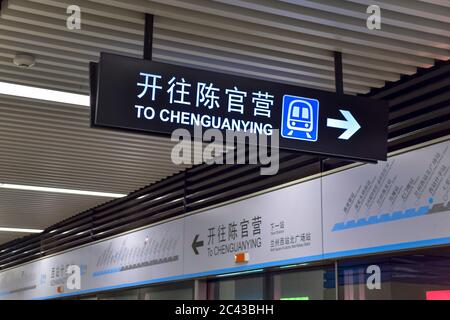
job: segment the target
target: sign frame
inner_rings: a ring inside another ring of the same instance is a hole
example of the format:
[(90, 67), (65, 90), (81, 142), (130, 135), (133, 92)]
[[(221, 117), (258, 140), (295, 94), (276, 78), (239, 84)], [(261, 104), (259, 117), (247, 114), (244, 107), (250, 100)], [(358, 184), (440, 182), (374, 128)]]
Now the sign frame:
[[(162, 130), (153, 127), (150, 120), (145, 125), (139, 124), (138, 126), (128, 123), (113, 123), (114, 121), (104, 119), (105, 111), (104, 101), (107, 94), (118, 90), (109, 90), (110, 86), (104, 84), (111, 79), (104, 74), (111, 75), (111, 71), (106, 71), (111, 60), (115, 61), (114, 67), (119, 68), (121, 63), (132, 65), (139, 65), (138, 69), (156, 66), (163, 69), (170, 68), (169, 74), (174, 70), (180, 70), (195, 75), (199, 74), (204, 78), (211, 75), (209, 79), (214, 78), (211, 83), (220, 78), (227, 82), (234, 79), (241, 84), (261, 84), (268, 88), (276, 88), (275, 99), (272, 109), (277, 114), (268, 121), (274, 129), (281, 129), (281, 124), (283, 112), (281, 100), (286, 94), (306, 99), (316, 99), (320, 101), (318, 120), (318, 126), (319, 136), (308, 141), (289, 139), (280, 134), (280, 149), (307, 154), (320, 155), (365, 162), (385, 161), (387, 157), (388, 102), (359, 96), (354, 96), (297, 86), (217, 72), (128, 57), (107, 53), (101, 53), (100, 63), (90, 63), (91, 109), (91, 127), (105, 128), (133, 132), (138, 132), (167, 138), (171, 133), (167, 126)], [(116, 102), (131, 109), (139, 100), (135, 97), (134, 102), (124, 103)], [(171, 127), (172, 131), (177, 128), (183, 128), (193, 131), (189, 126), (178, 125)], [(122, 78), (126, 78), (127, 67), (119, 70)], [(165, 108), (180, 107), (166, 103)], [(191, 110), (197, 111), (201, 109), (191, 105)], [(367, 149), (367, 141), (371, 141), (371, 146)], [(220, 86), (221, 91), (225, 91), (226, 87)], [(221, 105), (222, 109), (226, 109), (225, 105)], [(125, 116), (130, 118), (129, 114)], [(207, 113), (199, 113), (203, 115)]]

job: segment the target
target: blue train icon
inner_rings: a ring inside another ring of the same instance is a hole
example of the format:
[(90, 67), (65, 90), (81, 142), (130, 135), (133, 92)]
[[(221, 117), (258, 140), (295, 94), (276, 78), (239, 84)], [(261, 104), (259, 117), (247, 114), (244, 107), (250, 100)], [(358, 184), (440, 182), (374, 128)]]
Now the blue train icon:
[(317, 141), (318, 137), (319, 100), (314, 99), (294, 96), (288, 95), (284, 95), (283, 98), (281, 132), (282, 137), (292, 139), (311, 141)]

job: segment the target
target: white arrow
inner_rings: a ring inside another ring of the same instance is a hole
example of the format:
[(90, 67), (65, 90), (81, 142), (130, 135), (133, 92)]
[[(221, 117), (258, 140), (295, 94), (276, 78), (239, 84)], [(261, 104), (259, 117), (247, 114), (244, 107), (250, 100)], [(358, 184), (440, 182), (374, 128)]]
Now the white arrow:
[(346, 110), (339, 110), (345, 118), (347, 120), (340, 120), (327, 118), (327, 126), (335, 128), (346, 129), (338, 138), (341, 139), (347, 140), (355, 134), (361, 127), (359, 124), (350, 112)]

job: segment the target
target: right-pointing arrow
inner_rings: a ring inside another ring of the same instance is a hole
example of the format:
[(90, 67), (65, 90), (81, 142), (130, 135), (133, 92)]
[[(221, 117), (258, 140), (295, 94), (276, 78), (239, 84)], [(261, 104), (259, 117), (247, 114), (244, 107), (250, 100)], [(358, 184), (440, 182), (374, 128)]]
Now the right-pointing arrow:
[(339, 110), (346, 120), (340, 120), (327, 118), (327, 126), (330, 127), (338, 128), (343, 129), (347, 129), (337, 138), (347, 140), (355, 134), (361, 127), (359, 124), (350, 112), (346, 110)]

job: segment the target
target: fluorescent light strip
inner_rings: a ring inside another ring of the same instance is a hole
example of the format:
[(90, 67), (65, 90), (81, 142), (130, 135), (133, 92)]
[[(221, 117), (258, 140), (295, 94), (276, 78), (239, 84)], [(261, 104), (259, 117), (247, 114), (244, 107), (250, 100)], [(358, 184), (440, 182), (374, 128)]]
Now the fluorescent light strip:
[(90, 106), (90, 97), (87, 95), (76, 94), (62, 91), (52, 90), (28, 86), (9, 83), (4, 82), (0, 82), (0, 94), (16, 96), (57, 102), (71, 104), (86, 106)]
[(256, 269), (254, 270), (246, 271), (230, 273), (224, 274), (220, 274), (215, 277), (225, 277), (241, 275), (255, 273), (261, 272), (264, 270), (262, 269)]
[(101, 197), (116, 198), (121, 198), (127, 195), (126, 194), (122, 194), (102, 192), (87, 191), (79, 190), (68, 189), (54, 188), (46, 187), (30, 186), (24, 185), (8, 184), (0, 183), (0, 188), (9, 189), (23, 190), (36, 191), (44, 192), (59, 193), (67, 194), (84, 195)]
[(44, 230), (36, 229), (18, 228), (0, 227), (0, 232), (8, 232), (25, 233), (40, 233)]

